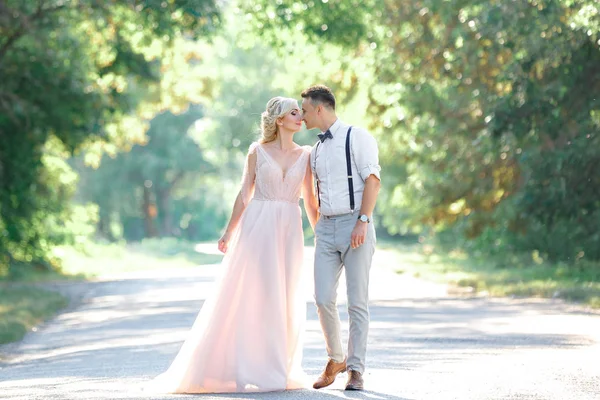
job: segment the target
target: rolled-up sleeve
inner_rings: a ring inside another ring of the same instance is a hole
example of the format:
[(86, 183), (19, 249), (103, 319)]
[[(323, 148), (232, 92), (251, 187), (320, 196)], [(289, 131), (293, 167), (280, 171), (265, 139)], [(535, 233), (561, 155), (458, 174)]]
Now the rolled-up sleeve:
[(381, 168), (379, 164), (378, 149), (377, 143), (374, 137), (363, 129), (357, 129), (353, 134), (353, 144), (352, 148), (355, 161), (358, 172), (364, 182), (370, 175), (374, 175), (377, 179), (381, 179), (380, 174)]

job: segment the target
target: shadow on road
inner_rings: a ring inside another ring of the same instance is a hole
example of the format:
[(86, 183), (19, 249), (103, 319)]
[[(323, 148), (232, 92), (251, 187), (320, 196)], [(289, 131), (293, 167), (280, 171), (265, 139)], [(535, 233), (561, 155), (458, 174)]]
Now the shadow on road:
[[(46, 385), (69, 392), (90, 390), (92, 383), (123, 379), (138, 386), (164, 371), (175, 355), (212, 287), (212, 277), (196, 276), (192, 278), (172, 276), (159, 279), (130, 279), (123, 281), (93, 283), (93, 294), (81, 306), (62, 314), (36, 334), (27, 337), (13, 361), (0, 366), (3, 376), (0, 389), (17, 398), (26, 390), (42, 389)], [(417, 370), (434, 365), (465, 360), (475, 354), (495, 355), (505, 350), (542, 349), (547, 347), (576, 348), (591, 344), (590, 339), (582, 335), (537, 333), (532, 329), (516, 330), (512, 324), (515, 319), (527, 320), (550, 313), (547, 306), (531, 303), (527, 307), (508, 301), (493, 301), (475, 298), (470, 300), (446, 298), (432, 299), (416, 299), (412, 298), (374, 302), (371, 306), (371, 322), (365, 387), (374, 391), (352, 392), (342, 391), (344, 381), (340, 377), (329, 390), (289, 392), (289, 396), (324, 399), (331, 398), (413, 400), (400, 395), (403, 382), (389, 382), (390, 387), (369, 386), (370, 382), (382, 382), (381, 377), (394, 371)], [(326, 360), (325, 348), (314, 305), (307, 303), (307, 319), (303, 366), (308, 374), (315, 377), (321, 372)], [(347, 317), (344, 305), (339, 305), (344, 327), (343, 338), (347, 339)], [(282, 399), (280, 392), (261, 394), (264, 399)], [(257, 395), (228, 395), (213, 398), (244, 399)], [(77, 387), (77, 382), (88, 383), (83, 387)]]
[[(306, 396), (303, 398), (325, 400), (332, 399), (383, 400), (416, 400), (411, 398), (397, 396), (370, 390), (358, 391), (345, 391), (340, 389), (338, 390), (322, 390), (318, 391), (312, 390), (299, 390), (298, 393), (284, 392), (260, 393), (260, 399), (280, 399), (284, 396), (296, 394)], [(229, 400), (246, 399), (257, 399), (257, 394), (215, 394), (210, 396), (213, 399), (225, 399)]]

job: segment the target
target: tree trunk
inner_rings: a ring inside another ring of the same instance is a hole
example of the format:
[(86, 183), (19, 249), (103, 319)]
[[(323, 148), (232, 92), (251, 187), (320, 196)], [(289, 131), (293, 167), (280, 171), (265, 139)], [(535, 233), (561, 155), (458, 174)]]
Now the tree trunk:
[(157, 204), (161, 222), (161, 236), (173, 236), (173, 231), (172, 216), (170, 210), (170, 206), (169, 202), (170, 198), (170, 188), (162, 189), (157, 191)]
[(151, 198), (151, 189), (145, 185), (143, 185), (144, 194), (143, 197), (144, 227), (145, 229), (145, 237), (150, 238), (159, 236), (158, 235), (154, 221), (156, 215), (156, 206), (152, 203)]
[(100, 211), (99, 213), (99, 217), (97, 225), (97, 230), (99, 234), (111, 242), (117, 241), (112, 233), (110, 225), (111, 223), (110, 218), (110, 214), (106, 212)]

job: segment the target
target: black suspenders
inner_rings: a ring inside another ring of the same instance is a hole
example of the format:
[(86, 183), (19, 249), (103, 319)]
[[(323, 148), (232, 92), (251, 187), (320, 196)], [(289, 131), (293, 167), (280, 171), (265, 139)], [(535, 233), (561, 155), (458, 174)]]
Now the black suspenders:
[[(350, 208), (352, 212), (354, 212), (355, 204), (352, 173), (351, 164), (350, 133), (351, 135), (352, 126), (350, 126), (347, 133), (345, 146), (346, 158), (347, 174), (349, 195), (350, 201)], [(320, 208), (321, 203), (320, 196), (319, 181), (317, 176), (317, 187), (318, 203)], [(319, 141), (315, 150), (315, 174), (316, 172), (316, 159), (318, 148), (321, 142)]]
[(350, 134), (353, 126), (350, 126), (347, 133), (346, 140), (346, 162), (347, 168), (348, 182), (350, 202), (350, 208), (352, 212), (354, 212), (355, 204), (354, 195), (353, 182), (351, 165), (350, 148)]

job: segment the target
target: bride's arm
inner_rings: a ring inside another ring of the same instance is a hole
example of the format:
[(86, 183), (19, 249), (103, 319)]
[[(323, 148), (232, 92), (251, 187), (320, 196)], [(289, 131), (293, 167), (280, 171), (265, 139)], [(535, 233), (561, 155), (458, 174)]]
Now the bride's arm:
[(304, 205), (310, 224), (314, 231), (317, 222), (319, 217), (318, 212), (318, 202), (313, 181), (313, 175), (312, 170), (310, 164), (310, 156), (309, 160), (306, 165), (306, 170), (304, 178), (302, 190), (302, 194), (304, 201)]
[(248, 154), (242, 180), (242, 186), (236, 198), (230, 219), (223, 235), (218, 242), (218, 247), (221, 252), (225, 253), (227, 250), (228, 243), (239, 222), (242, 214), (254, 190), (254, 186), (256, 173), (256, 163), (257, 159), (256, 150)]

